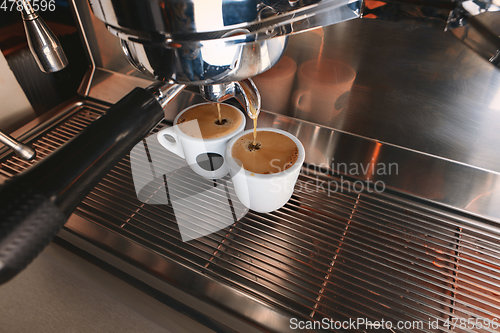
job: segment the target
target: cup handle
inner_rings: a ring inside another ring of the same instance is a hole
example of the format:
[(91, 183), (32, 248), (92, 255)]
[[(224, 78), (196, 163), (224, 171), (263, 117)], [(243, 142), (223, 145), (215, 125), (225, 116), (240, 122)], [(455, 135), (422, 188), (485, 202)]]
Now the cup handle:
[(309, 104), (310, 98), (310, 93), (307, 91), (302, 91), (298, 90), (300, 91), (296, 91), (294, 98), (294, 105), (299, 108), (303, 110), (306, 106), (306, 104)]
[[(160, 130), (157, 134), (157, 138), (159, 143), (165, 148), (171, 152), (185, 159), (185, 155), (180, 141), (174, 130), (174, 126)], [(174, 140), (174, 142), (171, 142), (164, 137), (164, 135), (168, 135), (172, 137)]]

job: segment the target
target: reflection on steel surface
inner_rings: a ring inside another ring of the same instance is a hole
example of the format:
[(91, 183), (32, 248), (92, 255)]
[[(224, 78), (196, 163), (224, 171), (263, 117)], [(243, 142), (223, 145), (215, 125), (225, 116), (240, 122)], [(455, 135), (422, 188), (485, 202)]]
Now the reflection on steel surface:
[(285, 1), (259, 3), (253, 0), (221, 1), (198, 0), (161, 2), (145, 0), (127, 2), (110, 0), (88, 0), (94, 15), (105, 23), (109, 31), (121, 39), (122, 47), (127, 58), (134, 67), (154, 78), (171, 82), (197, 85), (238, 81), (259, 74), (272, 67), (279, 60), (286, 45), (287, 35), (315, 27), (347, 20), (359, 17), (362, 0), (322, 0), (306, 1), (292, 4)]
[(349, 64), (333, 59), (326, 59), (322, 57), (320, 59), (307, 61), (301, 64), (298, 69), (298, 87), (293, 96), (291, 102), (291, 108), (293, 111), (293, 116), (300, 119), (307, 119), (319, 124), (326, 124), (331, 122), (337, 117), (347, 104), (352, 86), (356, 76), (356, 72)]
[[(386, 22), (378, 20), (354, 20), (291, 36), (285, 55), (290, 58), (299, 66), (309, 60), (332, 59), (346, 63), (356, 71), (356, 77), (345, 106), (337, 116), (319, 125), (364, 137), (490, 171), (500, 172), (497, 149), (500, 144), (500, 120), (498, 111), (500, 84), (500, 72), (450, 34), (443, 32), (441, 28), (416, 26), (407, 22)], [(97, 81), (92, 85), (91, 96), (100, 99), (123, 91), (116, 88), (119, 83), (126, 81), (123, 75), (96, 71)], [(319, 109), (309, 113), (301, 113), (301, 120), (309, 121), (324, 118), (324, 110)], [(271, 109), (263, 110), (293, 116), (293, 109), (286, 105), (283, 110)], [(298, 78), (296, 74), (292, 81), (291, 96), (298, 91)], [(275, 85), (276, 96), (283, 94), (284, 86)], [(171, 108), (168, 112), (171, 121), (178, 109)], [(453, 176), (451, 182), (460, 183)], [(467, 188), (453, 193), (467, 192)]]
[(292, 87), (294, 82), (297, 66), (296, 62), (291, 58), (287, 56), (283, 56), (278, 63), (269, 70), (259, 75), (252, 78), (261, 95), (262, 103), (262, 108), (266, 110), (271, 110), (277, 113), (286, 113), (291, 94)]
[(363, 12), (363, 18), (380, 19), (394, 22), (401, 21), (411, 22), (415, 26), (433, 25), (442, 27), (446, 31), (452, 31), (455, 36), (476, 52), (495, 66), (499, 66), (500, 39), (498, 22), (500, 18), (500, 7), (491, 0), (438, 1), (423, 1), (419, 2), (395, 0), (366, 0)]
[(120, 40), (126, 58), (134, 68), (152, 78), (159, 80), (196, 85), (229, 82), (246, 79), (262, 72), (272, 67), (280, 58), (287, 44), (287, 36), (276, 38), (233, 45), (229, 42), (223, 40), (218, 44), (201, 46), (187, 50), (179, 50), (169, 48), (162, 45), (146, 45), (126, 40)]
[(95, 16), (107, 24), (109, 29), (123, 39), (136, 40), (143, 42), (148, 42), (169, 44), (184, 43), (212, 40), (217, 39), (235, 29), (246, 29), (258, 40), (271, 38), (277, 35), (300, 31), (359, 17), (362, 1), (358, 0), (311, 0), (301, 1), (293, 6), (290, 2), (284, 1), (227, 0), (223, 1), (201, 0), (183, 0), (158, 2), (154, 0), (133, 0), (126, 2), (115, 0), (88, 0), (90, 6)]
[[(468, 18), (468, 25), (459, 24), (452, 32), (456, 37), (489, 61), (489, 62), (498, 67), (500, 66), (500, 37), (497, 36), (500, 32), (500, 26), (497, 24), (500, 19), (500, 11), (493, 13), (485, 13), (476, 17)], [(496, 29), (492, 31), (488, 31), (488, 26), (492, 26)]]
[(29, 47), (35, 60), (42, 72), (49, 73), (56, 72), (62, 70), (68, 65), (68, 61), (60, 43), (58, 39), (38, 14), (31, 6), (31, 2), (22, 0), (22, 1), (16, 3), (17, 8), (22, 7), (21, 13)]
[[(330, 59), (347, 63), (357, 72), (346, 104), (339, 114), (327, 120), (328, 109), (316, 109), (309, 113), (297, 113), (291, 104), (283, 114), (314, 122), (320, 125), (425, 153), (492, 171), (500, 172), (497, 149), (500, 144), (500, 117), (496, 109), (500, 88), (500, 71), (487, 63), (453, 36), (433, 27), (419, 27), (403, 22), (385, 22), (377, 20), (354, 20), (291, 37), (285, 55), (293, 59), (300, 66), (308, 61)], [(313, 90), (313, 85), (305, 87), (296, 74), (291, 96), (305, 89)]]

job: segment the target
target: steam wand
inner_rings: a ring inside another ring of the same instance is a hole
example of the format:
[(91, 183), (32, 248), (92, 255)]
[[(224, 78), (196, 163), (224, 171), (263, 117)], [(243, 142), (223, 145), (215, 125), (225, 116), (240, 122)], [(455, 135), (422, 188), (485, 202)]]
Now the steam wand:
[(41, 71), (48, 73), (60, 71), (67, 66), (68, 61), (62, 48), (59, 41), (53, 33), (38, 14), (32, 7), (28, 0), (19, 0), (22, 4), (22, 12), (21, 12), (26, 33), (29, 47)]
[(0, 142), (1, 142), (14, 150), (17, 155), (21, 158), (28, 161), (33, 160), (36, 156), (36, 152), (33, 148), (18, 141), (0, 130)]

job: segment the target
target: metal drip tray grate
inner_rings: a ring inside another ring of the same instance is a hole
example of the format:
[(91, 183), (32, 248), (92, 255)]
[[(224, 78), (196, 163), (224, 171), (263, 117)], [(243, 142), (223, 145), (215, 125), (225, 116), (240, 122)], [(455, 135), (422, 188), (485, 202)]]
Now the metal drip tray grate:
[(26, 161), (16, 156), (14, 152), (7, 153), (0, 161), (1, 162), (0, 173), (8, 177), (10, 177), (24, 170), (33, 164), (38, 162), (52, 152), (79, 133), (92, 122), (100, 117), (106, 111), (99, 107), (88, 105), (76, 105), (69, 110), (60, 120), (58, 124), (34, 136), (28, 141), (36, 151), (37, 154), (35, 159), (31, 161)]
[[(180, 263), (191, 270), (193, 275), (209, 278), (215, 283), (227, 286), (257, 300), (268, 307), (280, 310), (301, 321), (331, 319), (338, 321), (361, 318), (373, 321), (383, 320), (408, 325), (392, 331), (420, 331), (437, 332), (450, 330), (458, 332), (499, 331), (500, 303), (500, 241), (498, 237), (474, 226), (486, 221), (420, 202), (395, 193), (352, 192), (352, 183), (303, 169), (293, 197), (283, 209), (267, 214), (261, 214), (250, 211), (238, 221), (226, 228), (189, 242), (182, 242), (171, 204), (160, 204), (159, 194), (170, 179), (190, 179), (186, 169), (181, 168), (161, 181), (141, 190), (142, 201), (138, 200), (132, 177), (130, 160), (138, 157), (133, 154), (120, 161), (82, 203), (75, 213), (160, 255)], [(85, 106), (74, 115), (39, 137), (34, 143), (41, 156), (50, 152), (101, 113)], [(2, 161), (2, 173), (10, 176), (22, 170), (27, 164), (10, 155)], [(223, 188), (202, 199), (212, 204), (214, 213), (226, 194)], [(321, 186), (322, 182), (335, 181), (342, 185), (336, 192), (329, 193)], [(164, 163), (179, 166), (186, 162), (177, 157), (165, 154)], [(192, 211), (193, 217), (210, 222), (211, 214), (207, 215), (202, 211)], [(185, 189), (197, 185), (185, 180)], [(190, 278), (181, 282), (189, 290)], [(200, 297), (206, 299), (212, 297), (208, 291)], [(485, 323), (496, 323), (487, 328)], [(150, 171), (144, 169), (144, 178)], [(437, 321), (438, 326), (428, 325)]]

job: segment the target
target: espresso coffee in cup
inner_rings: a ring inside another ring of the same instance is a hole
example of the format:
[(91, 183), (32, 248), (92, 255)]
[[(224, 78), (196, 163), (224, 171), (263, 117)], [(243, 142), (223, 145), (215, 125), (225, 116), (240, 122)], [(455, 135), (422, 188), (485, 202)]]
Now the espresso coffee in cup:
[(180, 157), (185, 159), (190, 168), (197, 174), (208, 179), (219, 179), (225, 176), (229, 172), (224, 157), (227, 142), (234, 136), (243, 131), (246, 123), (245, 115), (238, 108), (225, 104), (220, 104), (221, 110), (221, 116), (219, 117), (217, 104), (208, 103), (201, 104), (190, 106), (179, 113), (174, 120), (174, 126), (162, 129), (157, 134), (158, 141), (164, 148)]
[(232, 156), (239, 165), (250, 172), (260, 174), (271, 174), (280, 172), (286, 170), (296, 162), (298, 157), (298, 148), (294, 141), (287, 136), (274, 131), (259, 131), (257, 140), (255, 145), (253, 139), (253, 133), (248, 133), (239, 138), (232, 146)]
[(291, 198), (303, 163), (305, 159), (305, 150), (300, 141), (293, 135), (285, 131), (273, 128), (258, 128), (257, 145), (253, 145), (253, 133), (251, 129), (238, 134), (228, 142), (225, 155), (235, 192), (239, 200), (245, 207), (261, 213), (270, 212), (280, 208)]
[[(235, 108), (226, 104), (214, 104), (207, 103), (203, 104), (197, 105), (183, 112), (176, 122), (182, 132), (191, 137), (202, 139), (212, 139), (222, 137), (235, 131), (240, 125), (242, 121), (242, 114)], [(197, 127), (193, 129), (189, 122), (193, 120), (197, 120)], [(218, 108), (220, 108), (220, 119), (218, 109)]]

